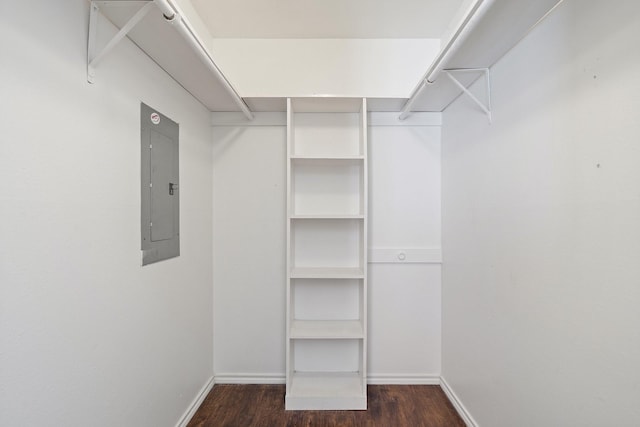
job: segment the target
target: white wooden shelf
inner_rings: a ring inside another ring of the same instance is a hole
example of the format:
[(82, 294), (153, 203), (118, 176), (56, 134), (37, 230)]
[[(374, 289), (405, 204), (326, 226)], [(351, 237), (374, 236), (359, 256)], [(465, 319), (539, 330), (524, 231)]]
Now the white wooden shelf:
[(294, 410), (312, 407), (319, 409), (367, 409), (366, 388), (361, 373), (355, 372), (294, 372), (290, 381), (290, 386), (286, 398), (288, 409)]
[(291, 324), (290, 338), (295, 339), (360, 339), (364, 338), (364, 329), (361, 320), (293, 320)]
[(303, 215), (292, 215), (289, 217), (293, 220), (318, 219), (364, 219), (364, 215), (360, 214), (307, 214)]
[(299, 162), (307, 162), (330, 161), (339, 161), (343, 160), (347, 161), (360, 160), (364, 160), (364, 156), (360, 155), (342, 155), (344, 156), (336, 155), (296, 155), (290, 157), (292, 161)]
[(305, 278), (312, 279), (360, 279), (364, 278), (364, 270), (361, 268), (342, 268), (320, 267), (308, 267), (306, 268), (293, 268), (290, 273), (290, 278), (295, 279)]

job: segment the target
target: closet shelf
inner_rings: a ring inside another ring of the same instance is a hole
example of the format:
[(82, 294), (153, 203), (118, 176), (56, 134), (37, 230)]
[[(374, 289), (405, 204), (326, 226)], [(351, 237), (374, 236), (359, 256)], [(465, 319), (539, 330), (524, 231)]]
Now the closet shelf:
[[(454, 82), (443, 73), (439, 73), (433, 82), (423, 84), (436, 65), (446, 70), (477, 69), (478, 73), (466, 72), (455, 75), (463, 86), (468, 87), (482, 75), (481, 71), (490, 67), (514, 46), (543, 18), (558, 4), (561, 0), (476, 0), (476, 3), (490, 4), (486, 12), (460, 42), (455, 52), (448, 56), (444, 64), (433, 64), (415, 88), (412, 97), (405, 102), (406, 98), (369, 98), (368, 111), (399, 111), (411, 103), (409, 111), (441, 112), (463, 92)], [(235, 92), (225, 77), (216, 66), (201, 40), (184, 17), (180, 16), (177, 23), (169, 24), (158, 7), (150, 7), (148, 13), (128, 31), (127, 36), (164, 70), (212, 112), (243, 112), (250, 117), (251, 111), (286, 111), (286, 98), (235, 98), (229, 91)], [(117, 0), (103, 1), (93, 0), (92, 5), (98, 7), (101, 13), (119, 29), (123, 28), (135, 14), (150, 3), (167, 4), (166, 0)], [(308, 97), (294, 100), (297, 112), (348, 112), (355, 113), (361, 109), (360, 98)], [(186, 24), (186, 32), (203, 48), (197, 53), (175, 27)], [(203, 55), (211, 60), (207, 66), (203, 61)], [(211, 71), (216, 68), (218, 75)]]
[(295, 339), (360, 339), (364, 338), (364, 330), (361, 321), (357, 320), (295, 320), (291, 322), (290, 338)]
[(319, 219), (364, 219), (364, 215), (360, 214), (307, 214), (301, 215), (295, 214), (297, 215), (291, 215), (289, 219), (296, 220), (305, 220), (310, 219), (308, 220)]
[[(452, 50), (450, 56), (441, 63), (440, 67), (445, 70), (476, 69), (477, 73), (468, 72), (456, 73), (455, 77), (467, 88), (483, 75), (483, 71), (493, 65), (514, 46), (542, 19), (562, 0), (494, 0), (496, 1), (484, 0), (487, 4), (491, 3), (485, 13), (465, 35), (464, 40), (460, 40), (457, 50)], [(411, 105), (410, 111), (440, 112), (447, 108), (463, 91), (449, 78), (443, 73), (436, 74), (434, 82), (423, 83), (438, 66), (438, 58), (444, 57), (442, 51), (414, 90), (413, 95), (404, 107)], [(442, 43), (445, 48), (449, 43)]]
[[(164, 17), (160, 7), (171, 8), (165, 0), (112, 0), (108, 1), (91, 1), (91, 8), (97, 8), (117, 29), (121, 29), (127, 25), (132, 17), (144, 8), (148, 9), (142, 18), (129, 29), (126, 36), (131, 40), (155, 62), (190, 93), (211, 111), (244, 112), (246, 116), (251, 114), (241, 98), (231, 95), (235, 91), (213, 61), (209, 53), (205, 51), (204, 45), (195, 34), (184, 17), (175, 13), (175, 20), (169, 21)], [(104, 31), (103, 21), (97, 24), (99, 33)], [(199, 45), (197, 49), (189, 43), (186, 37)], [(96, 77), (99, 82), (99, 68)], [(104, 38), (102, 34), (99, 38)]]
[(295, 155), (290, 157), (292, 161), (300, 162), (309, 161), (311, 162), (316, 161), (330, 161), (334, 160), (338, 161), (343, 160), (364, 160), (364, 155), (342, 156), (337, 155), (327, 156), (322, 156), (300, 155)]
[(349, 268), (313, 267), (300, 267), (291, 269), (290, 276), (293, 279), (305, 279), (303, 278), (312, 279), (360, 279), (364, 278), (364, 270), (361, 268)]

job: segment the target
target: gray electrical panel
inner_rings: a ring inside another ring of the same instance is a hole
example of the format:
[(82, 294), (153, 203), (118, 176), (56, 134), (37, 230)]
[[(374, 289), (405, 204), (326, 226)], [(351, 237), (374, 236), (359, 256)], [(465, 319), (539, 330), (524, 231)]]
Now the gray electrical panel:
[(142, 265), (148, 264), (179, 256), (180, 252), (179, 235), (179, 175), (178, 164), (179, 142), (179, 125), (175, 122), (141, 102), (141, 246), (143, 254)]

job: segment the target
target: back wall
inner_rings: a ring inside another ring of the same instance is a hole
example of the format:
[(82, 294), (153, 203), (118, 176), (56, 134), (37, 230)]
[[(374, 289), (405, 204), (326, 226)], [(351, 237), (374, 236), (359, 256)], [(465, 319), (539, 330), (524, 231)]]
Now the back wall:
[[(253, 123), (227, 121), (228, 115), (213, 113), (215, 124), (213, 131), (214, 341), (214, 369), (216, 382), (244, 383), (284, 383), (285, 361), (286, 141), (284, 113), (258, 113)], [(372, 125), (369, 129), (369, 236), (370, 252), (378, 257), (387, 250), (431, 249), (439, 255), (440, 246), (440, 114), (428, 114), (408, 125), (398, 125), (396, 113), (381, 113), (392, 126)], [(369, 382), (386, 383), (438, 383), (440, 372), (440, 263), (403, 264), (390, 262), (383, 257), (382, 261), (369, 264)]]

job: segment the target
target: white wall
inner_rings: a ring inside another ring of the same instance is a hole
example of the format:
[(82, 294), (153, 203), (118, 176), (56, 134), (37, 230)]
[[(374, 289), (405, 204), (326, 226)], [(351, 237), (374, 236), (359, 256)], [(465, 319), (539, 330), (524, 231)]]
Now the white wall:
[[(283, 382), (285, 373), (285, 316), (286, 138), (283, 115), (271, 115), (276, 126), (254, 126), (266, 116), (259, 114), (251, 126), (214, 126), (213, 182), (214, 290), (214, 370), (217, 382)], [(440, 248), (440, 128), (436, 126), (374, 127), (370, 127), (370, 245), (379, 248)], [(440, 266), (436, 264), (371, 264), (369, 272), (369, 374), (373, 382), (435, 382), (440, 374)]]
[[(208, 112), (131, 43), (125, 40), (99, 65), (95, 85), (86, 83), (86, 52), (89, 2), (82, 0), (60, 1), (3, 2), (0, 6), (0, 114), (3, 132), (0, 141), (0, 265), (0, 426), (174, 426), (212, 375), (212, 349), (211, 134)], [(140, 130), (139, 108), (142, 100), (180, 123), (181, 227), (181, 257), (141, 268), (140, 235)]]
[(214, 370), (217, 382), (268, 382), (283, 376), (285, 360), (285, 256), (286, 135), (284, 126), (213, 127), (213, 207), (214, 323)]
[(638, 49), (640, 5), (637, 1), (606, 2), (568, 0), (492, 69), (493, 124), (489, 126), (485, 118), (467, 99), (461, 98), (444, 113), (443, 140), (443, 376), (480, 426), (640, 426), (640, 370), (640, 309), (640, 144), (640, 53)]
[[(440, 126), (374, 126), (369, 129), (369, 167), (370, 201), (369, 245), (373, 256), (386, 249), (397, 249), (412, 257), (416, 249), (441, 249), (440, 191)], [(369, 266), (369, 369), (370, 381), (384, 383), (388, 382), (407, 383), (435, 383), (440, 373), (441, 267), (439, 263), (413, 263), (409, 264), (377, 262)]]
[(408, 97), (416, 84), (437, 54), (441, 42), (437, 39), (213, 39), (211, 46), (212, 54), (220, 68), (242, 97), (269, 97), (325, 95), (333, 95), (357, 97)]

